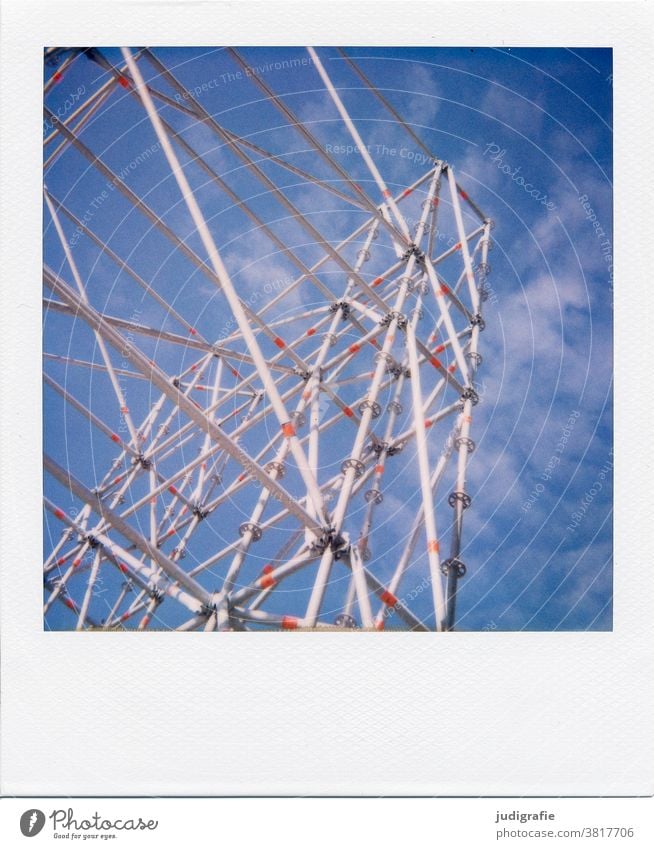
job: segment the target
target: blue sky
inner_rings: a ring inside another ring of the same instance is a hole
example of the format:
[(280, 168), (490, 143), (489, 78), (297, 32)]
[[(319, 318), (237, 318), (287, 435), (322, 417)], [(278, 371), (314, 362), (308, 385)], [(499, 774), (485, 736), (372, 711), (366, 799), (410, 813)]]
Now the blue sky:
[[(435, 155), (452, 164), (461, 185), (495, 223), (478, 384), (482, 401), (475, 409), (473, 435), (477, 448), (470, 463), (468, 488), (474, 502), (465, 515), (463, 559), (469, 569), (458, 594), (458, 627), (463, 630), (609, 630), (612, 622), (612, 216), (611, 51), (606, 49), (385, 48), (347, 47), (346, 52), (385, 95)], [(209, 340), (223, 338), (233, 328), (224, 301), (212, 284), (137, 212), (77, 152), (69, 148), (47, 169), (46, 184), (54, 196), (82, 219)], [(326, 180), (334, 177), (329, 169), (221, 48), (154, 48), (154, 52), (222, 125)], [(199, 255), (203, 250), (144, 111), (128, 92), (118, 87), (80, 136)], [(179, 155), (240, 296), (260, 308), (278, 287), (296, 276), (296, 270), (194, 163)], [(343, 148), (351, 142), (314, 68), (301, 48), (243, 48), (242, 55), (360, 185), (377, 197), (361, 157)], [(390, 189), (400, 191), (428, 170), (422, 151), (367, 90), (333, 47), (318, 52)], [(159, 106), (162, 114), (306, 264), (323, 253), (211, 132), (169, 106)], [(102, 312), (180, 333), (180, 326), (128, 276), (61, 216), (92, 303)], [(46, 451), (91, 487), (103, 477), (117, 450), (47, 386), (44, 393)], [(365, 220), (362, 213), (268, 162), (262, 167), (333, 244)], [(419, 500), (410, 453), (390, 480), (371, 568), (391, 572), (399, 528), (405, 528)], [(45, 370), (116, 429), (120, 424), (105, 374), (46, 359)], [(80, 322), (50, 311), (44, 315), (44, 350), (101, 363), (93, 336)], [(98, 65), (80, 57), (46, 97), (46, 105), (63, 117), (108, 78)], [(257, 493), (251, 488), (201, 527), (184, 567), (225, 544)], [(194, 351), (139, 337), (139, 345), (172, 376), (194, 361)], [(270, 313), (281, 319), (321, 305), (324, 298), (305, 286)], [(139, 422), (159, 395), (144, 381), (127, 378), (129, 406)], [(46, 263), (70, 283), (72, 278), (46, 210), (44, 250)], [(104, 567), (94, 609), (98, 618), (121, 582), (114, 569)], [(301, 574), (290, 580), (280, 605), (306, 603), (307, 582)], [(74, 628), (75, 616), (59, 604), (46, 616), (46, 629)], [(334, 474), (341, 453), (337, 428), (324, 456), (324, 476)], [(68, 511), (76, 501), (47, 476), (45, 493)], [(419, 585), (427, 564), (418, 556), (407, 575), (406, 590)], [(329, 264), (322, 277), (335, 293), (344, 287), (343, 272)], [(45, 552), (60, 538), (61, 524), (46, 514)], [(139, 63), (148, 79), (171, 98), (176, 95), (144, 61)], [(439, 236), (447, 247), (454, 233), (445, 216)], [(334, 599), (341, 591), (345, 573), (334, 571)], [(71, 594), (77, 599), (86, 577), (71, 580)], [(114, 66), (121, 63), (119, 50), (102, 49)], [(406, 204), (408, 216), (419, 215), (419, 199)], [(415, 611), (427, 616), (428, 600), (416, 599)], [(194, 456), (195, 442), (182, 450), (186, 462)], [(160, 628), (179, 622), (162, 614)], [(272, 532), (269, 550), (280, 547)]]

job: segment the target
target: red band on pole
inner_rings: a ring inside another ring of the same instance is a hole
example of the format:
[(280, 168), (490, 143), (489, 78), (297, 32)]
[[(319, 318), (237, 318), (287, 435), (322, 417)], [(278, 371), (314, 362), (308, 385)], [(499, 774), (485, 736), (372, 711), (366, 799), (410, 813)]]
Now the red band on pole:
[(353, 343), (349, 348), (349, 352), (353, 354), (357, 353), (361, 348), (361, 346), (357, 343)]
[(316, 329), (312, 327), (308, 329), (306, 334), (307, 336), (311, 336), (315, 334), (316, 333)]
[(289, 616), (283, 616), (281, 624), (282, 629), (289, 630), (293, 630), (297, 629), (298, 625), (298, 621), (295, 617)]
[(428, 544), (428, 551), (432, 553), (437, 553), (439, 550), (439, 545), (438, 541), (434, 540), (430, 540)]
[(275, 586), (276, 582), (275, 578), (270, 575), (265, 575), (259, 579), (259, 584), (262, 589), (266, 589)]
[(430, 359), (430, 363), (436, 368), (441, 368), (442, 366), (441, 362), (435, 357), (431, 357)]
[(110, 438), (111, 438), (112, 441), (116, 443), (120, 443), (120, 437), (116, 434), (112, 434)]
[(282, 424), (281, 429), (284, 436), (288, 438), (295, 436), (295, 429), (291, 421), (286, 423)]
[(344, 407), (343, 410), (343, 414), (348, 417), (353, 417), (354, 414), (350, 407)]
[(388, 606), (393, 606), (397, 604), (397, 600), (396, 596), (389, 591), (384, 589), (380, 596), (381, 601)]
[(275, 337), (274, 342), (275, 345), (281, 349), (285, 348), (286, 347), (286, 343), (279, 337)]
[(384, 278), (382, 277), (378, 277), (372, 282), (371, 287), (376, 287), (380, 285), (383, 282)]

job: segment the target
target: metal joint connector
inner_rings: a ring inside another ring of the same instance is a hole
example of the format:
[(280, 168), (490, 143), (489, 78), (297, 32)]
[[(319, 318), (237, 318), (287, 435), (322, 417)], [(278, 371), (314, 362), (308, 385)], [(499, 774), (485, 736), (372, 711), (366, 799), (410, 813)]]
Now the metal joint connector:
[(239, 527), (239, 533), (242, 538), (247, 532), (251, 533), (252, 539), (255, 543), (261, 539), (263, 532), (261, 526), (255, 523), (249, 522), (243, 522)]
[(471, 400), (473, 406), (477, 405), (479, 401), (478, 393), (471, 387), (469, 386), (465, 387), (461, 396), (462, 401)]
[(441, 562), (441, 572), (446, 576), (454, 575), (457, 579), (464, 577), (466, 573), (466, 566), (459, 560), (455, 558), (451, 558)]
[(463, 509), (467, 509), (471, 505), (472, 501), (470, 495), (462, 491), (455, 491), (450, 494), (448, 498), (448, 502), (449, 506), (453, 508), (456, 506), (457, 502), (461, 502), (463, 506)]
[(199, 504), (195, 504), (192, 509), (192, 514), (197, 517), (201, 521), (207, 517), (208, 511)]

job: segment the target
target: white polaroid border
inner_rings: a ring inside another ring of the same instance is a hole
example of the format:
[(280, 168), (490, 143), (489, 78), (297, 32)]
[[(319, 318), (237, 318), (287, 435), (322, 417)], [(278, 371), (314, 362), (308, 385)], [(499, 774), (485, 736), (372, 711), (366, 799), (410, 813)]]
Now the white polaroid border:
[[(374, 3), (326, 3), (23, 2), (2, 7), (2, 258), (1, 364), (2, 716), (2, 794), (21, 795), (629, 795), (654, 793), (652, 640), (654, 611), (651, 529), (651, 326), (651, 146), (652, 60), (651, 19), (642, 3)], [(41, 225), (42, 49), (51, 44), (147, 44), (300, 44), (613, 46), (614, 56), (616, 215), (615, 613), (613, 633), (291, 634), (93, 634), (43, 632), (41, 604)]]

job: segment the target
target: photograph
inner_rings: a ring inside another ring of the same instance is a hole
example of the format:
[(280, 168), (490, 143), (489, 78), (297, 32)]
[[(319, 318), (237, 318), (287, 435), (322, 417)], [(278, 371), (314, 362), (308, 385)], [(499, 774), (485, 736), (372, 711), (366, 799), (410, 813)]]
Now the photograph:
[(355, 46), (47, 46), (43, 52), (43, 629), (47, 632), (280, 632), (387, 632), (610, 632), (613, 627), (613, 55), (611, 47)]

